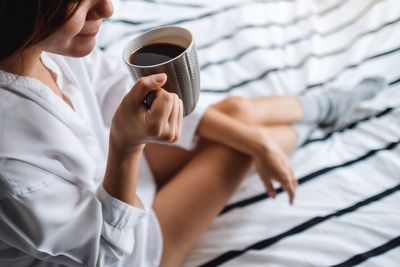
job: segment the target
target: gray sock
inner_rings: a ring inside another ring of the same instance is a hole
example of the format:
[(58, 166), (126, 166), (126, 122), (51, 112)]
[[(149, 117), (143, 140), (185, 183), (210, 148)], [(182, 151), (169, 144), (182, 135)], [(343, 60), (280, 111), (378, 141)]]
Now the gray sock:
[(303, 108), (304, 116), (302, 122), (315, 123), (321, 126), (328, 126), (336, 128), (342, 127), (347, 119), (347, 118), (362, 101), (373, 98), (385, 85), (386, 83), (385, 79), (378, 77), (371, 77), (364, 79), (352, 89), (348, 91), (333, 89), (325, 91), (318, 95), (302, 96), (298, 98)]

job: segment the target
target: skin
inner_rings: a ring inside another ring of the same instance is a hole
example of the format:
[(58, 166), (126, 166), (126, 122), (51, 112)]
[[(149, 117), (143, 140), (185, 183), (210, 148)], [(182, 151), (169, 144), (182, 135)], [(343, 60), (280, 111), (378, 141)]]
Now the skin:
[[(163, 235), (164, 249), (160, 266), (177, 266), (183, 260), (186, 253), (217, 215), (251, 169), (256, 168), (270, 196), (275, 198), (276, 192), (270, 181), (277, 180), (288, 193), (290, 204), (294, 200), (297, 184), (288, 157), (296, 146), (297, 136), (290, 124), (301, 121), (303, 115), (301, 106), (295, 97), (282, 96), (247, 99), (236, 97), (230, 97), (206, 110), (197, 130), (200, 140), (198, 145), (192, 152), (159, 143), (174, 142), (179, 139), (182, 122), (182, 102), (177, 96), (162, 89), (167, 78), (164, 73), (140, 78), (124, 98), (115, 113), (112, 120), (107, 167), (103, 182), (104, 189), (115, 198), (134, 206), (140, 160), (145, 153), (154, 174), (158, 188), (153, 207), (159, 220)], [(5, 71), (37, 79), (47, 86), (57, 95), (61, 97), (73, 108), (70, 100), (62, 94), (56, 83), (56, 74), (45, 67), (40, 59), (41, 52), (46, 51), (66, 56), (79, 57), (87, 55), (95, 48), (96, 38), (102, 19), (112, 16), (113, 8), (110, 0), (85, 0), (67, 23), (43, 41), (1, 61), (0, 68)], [(157, 90), (157, 97), (151, 108), (147, 110), (142, 103), (145, 95), (152, 90)], [(24, 70), (19, 63), (22, 56), (24, 60)]]
[[(260, 116), (262, 123), (258, 119), (250, 121), (248, 115), (254, 112), (253, 108), (259, 99), (229, 98), (209, 108), (204, 115), (198, 129), (199, 135), (203, 137), (194, 151), (188, 152), (178, 148), (156, 144), (147, 144), (145, 150), (146, 156), (159, 185), (159, 189), (154, 201), (153, 207), (157, 215), (163, 230), (164, 248), (161, 266), (176, 266), (183, 261), (185, 255), (191, 247), (212, 221), (221, 211), (229, 198), (237, 189), (250, 169), (256, 166), (270, 196), (275, 198), (276, 192), (270, 183), (272, 177), (281, 182), (282, 187), (288, 189), (293, 186), (293, 198), (297, 185), (296, 180), (282, 179), (282, 177), (293, 177), (287, 157), (296, 147), (297, 136), (293, 128), (285, 124), (275, 124), (275, 120)], [(276, 105), (281, 111), (285, 109), (290, 110), (284, 120), (298, 120), (302, 117), (302, 111), (296, 100), (290, 97), (283, 97), (280, 105)], [(261, 105), (256, 111), (263, 112), (269, 109)], [(233, 141), (236, 150), (224, 144)], [(214, 142), (210, 139), (220, 139), (220, 143)], [(265, 98), (266, 104), (273, 99)], [(238, 150), (247, 150), (249, 155)], [(289, 199), (292, 200), (291, 195), (289, 190)], [(204, 135), (210, 138), (205, 140)]]

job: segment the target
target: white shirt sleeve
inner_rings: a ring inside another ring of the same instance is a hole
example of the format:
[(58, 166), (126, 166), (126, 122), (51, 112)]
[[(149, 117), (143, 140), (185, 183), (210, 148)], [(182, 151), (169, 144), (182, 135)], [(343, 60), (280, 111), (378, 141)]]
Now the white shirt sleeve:
[[(113, 114), (117, 108), (125, 94), (131, 89), (134, 84), (124, 63), (116, 61), (109, 59), (104, 53), (98, 49), (96, 49), (84, 60), (88, 70), (96, 91), (96, 95), (101, 108), (104, 121), (107, 126), (110, 127)], [(197, 141), (196, 132), (199, 123), (204, 113), (206, 106), (198, 104), (193, 112), (188, 116), (183, 119), (181, 135), (179, 140), (174, 144), (185, 149), (193, 149)]]
[[(28, 257), (48, 263), (42, 266), (54, 266), (50, 263), (71, 266), (107, 266), (118, 261), (125, 256), (132, 253), (136, 246), (140, 246), (140, 240), (135, 239), (135, 232), (144, 217), (149, 215), (138, 200), (136, 208), (112, 197), (100, 186), (96, 193), (77, 186), (70, 182), (36, 167), (17, 161), (8, 160), (7, 165), (2, 165), (0, 176), (0, 240), (24, 253)], [(19, 186), (21, 179), (28, 181), (23, 186)]]

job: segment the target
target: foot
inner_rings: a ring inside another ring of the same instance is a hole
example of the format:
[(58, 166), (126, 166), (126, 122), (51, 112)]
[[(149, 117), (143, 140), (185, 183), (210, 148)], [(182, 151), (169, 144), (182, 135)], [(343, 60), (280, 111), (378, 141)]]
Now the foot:
[(343, 127), (348, 119), (359, 104), (363, 101), (374, 98), (378, 93), (386, 84), (386, 80), (381, 77), (370, 77), (364, 79), (360, 82), (352, 89), (348, 91), (333, 89), (322, 93), (319, 100), (320, 108), (319, 125), (323, 127), (332, 127), (336, 129)]

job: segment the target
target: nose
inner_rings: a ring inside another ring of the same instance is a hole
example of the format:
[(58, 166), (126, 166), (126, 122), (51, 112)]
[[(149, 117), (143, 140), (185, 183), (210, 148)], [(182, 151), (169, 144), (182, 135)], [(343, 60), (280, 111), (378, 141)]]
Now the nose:
[(93, 1), (93, 5), (92, 7), (88, 13), (87, 18), (87, 20), (92, 20), (106, 18), (110, 17), (113, 13), (114, 12), (114, 8), (112, 3), (111, 0), (95, 0)]

